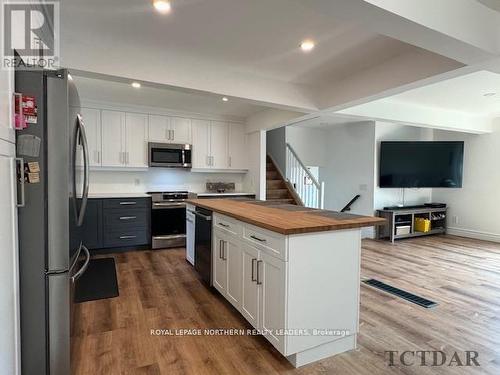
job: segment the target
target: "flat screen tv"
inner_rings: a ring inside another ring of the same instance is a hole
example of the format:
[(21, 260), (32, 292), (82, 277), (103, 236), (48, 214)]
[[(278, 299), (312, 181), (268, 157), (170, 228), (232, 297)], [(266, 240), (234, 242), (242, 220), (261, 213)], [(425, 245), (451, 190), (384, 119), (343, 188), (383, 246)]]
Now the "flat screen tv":
[(380, 154), (379, 187), (385, 188), (462, 188), (464, 142), (432, 141), (401, 141), (391, 142), (381, 142)]

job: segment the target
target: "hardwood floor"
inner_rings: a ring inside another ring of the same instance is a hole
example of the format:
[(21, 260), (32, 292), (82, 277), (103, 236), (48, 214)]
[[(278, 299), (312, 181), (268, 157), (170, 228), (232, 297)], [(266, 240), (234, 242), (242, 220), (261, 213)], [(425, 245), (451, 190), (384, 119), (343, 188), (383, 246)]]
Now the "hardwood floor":
[[(202, 285), (191, 266), (184, 260), (184, 249), (122, 253), (114, 255), (117, 265), (120, 293), (118, 298), (76, 304), (74, 330), (72, 340), (72, 375), (129, 374), (367, 374), (500, 374), (500, 244), (448, 236), (435, 236), (402, 241), (395, 244), (370, 240), (363, 241), (362, 262), (362, 278), (374, 278), (438, 302), (437, 308), (425, 309), (362, 284), (360, 331), (357, 350), (339, 355), (296, 370), (261, 336), (155, 336), (150, 334), (151, 329), (216, 328), (251, 328), (242, 316), (218, 294)], [(395, 366), (389, 366), (387, 351), (443, 350), (449, 357), (444, 367), (419, 366), (419, 360), (412, 366), (403, 366), (396, 357)], [(454, 351), (468, 351), (478, 351), (479, 367), (446, 366)]]

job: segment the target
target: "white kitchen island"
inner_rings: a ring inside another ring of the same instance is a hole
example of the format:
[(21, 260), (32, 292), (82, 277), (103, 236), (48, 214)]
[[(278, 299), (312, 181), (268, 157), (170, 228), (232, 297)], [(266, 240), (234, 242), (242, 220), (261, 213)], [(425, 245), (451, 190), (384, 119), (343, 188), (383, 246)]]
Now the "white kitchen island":
[(297, 367), (346, 351), (355, 349), (359, 318), (361, 227), (382, 223), (381, 219), (354, 215), (329, 213), (324, 211), (299, 212), (267, 207), (241, 202), (214, 200), (192, 200), (188, 203), (213, 211), (212, 254), (212, 273), (213, 285), (246, 319), (253, 327), (264, 335), (281, 354)]

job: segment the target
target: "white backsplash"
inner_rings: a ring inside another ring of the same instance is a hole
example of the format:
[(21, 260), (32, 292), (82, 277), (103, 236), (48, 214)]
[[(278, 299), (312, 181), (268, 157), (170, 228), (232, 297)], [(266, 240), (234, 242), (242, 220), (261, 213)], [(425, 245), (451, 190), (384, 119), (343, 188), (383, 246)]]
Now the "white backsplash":
[(206, 173), (192, 172), (188, 170), (158, 168), (158, 169), (151, 168), (145, 171), (129, 171), (95, 170), (90, 172), (90, 193), (120, 193), (131, 192), (135, 193), (140, 192), (142, 193), (150, 191), (171, 191), (186, 190), (192, 192), (205, 192), (205, 182), (234, 182), (236, 186), (236, 191), (243, 191), (243, 180), (244, 174), (234, 173)]

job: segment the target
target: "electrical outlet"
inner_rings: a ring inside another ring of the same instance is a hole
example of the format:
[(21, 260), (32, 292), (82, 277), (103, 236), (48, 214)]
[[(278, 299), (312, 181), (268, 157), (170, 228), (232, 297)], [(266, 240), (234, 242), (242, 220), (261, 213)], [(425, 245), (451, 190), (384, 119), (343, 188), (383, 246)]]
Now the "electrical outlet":
[(459, 224), (459, 217), (457, 216), (452, 216), (452, 220), (453, 224)]

